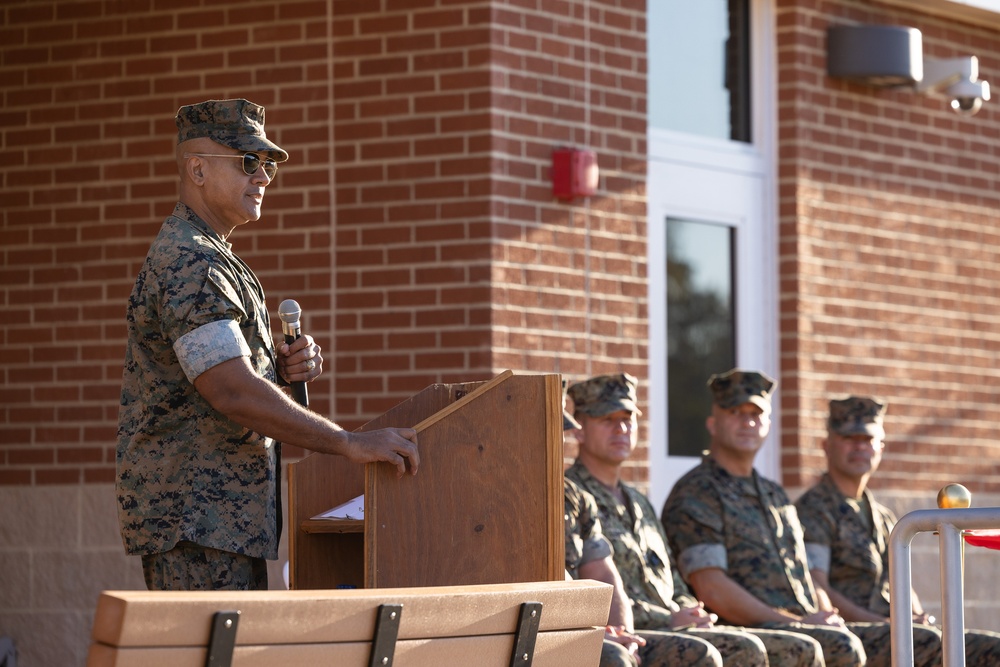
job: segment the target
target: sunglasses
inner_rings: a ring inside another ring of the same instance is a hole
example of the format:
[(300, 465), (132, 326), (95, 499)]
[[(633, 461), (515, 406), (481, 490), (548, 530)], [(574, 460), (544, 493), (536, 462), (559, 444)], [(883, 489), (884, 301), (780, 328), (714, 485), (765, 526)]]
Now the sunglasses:
[(247, 175), (254, 175), (262, 165), (265, 174), (269, 180), (274, 180), (278, 166), (274, 160), (269, 158), (262, 161), (257, 154), (248, 152), (242, 155), (220, 154), (192, 153), (184, 153), (184, 157), (211, 157), (238, 158), (242, 160), (242, 166), (243, 172)]

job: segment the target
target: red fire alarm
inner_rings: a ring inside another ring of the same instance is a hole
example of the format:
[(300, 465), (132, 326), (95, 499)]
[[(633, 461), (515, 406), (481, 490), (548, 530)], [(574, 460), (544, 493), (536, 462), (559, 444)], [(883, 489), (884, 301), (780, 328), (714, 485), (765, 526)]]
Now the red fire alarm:
[(569, 200), (579, 197), (590, 196), (595, 193), (598, 185), (599, 175), (596, 153), (592, 151), (570, 148), (560, 148), (553, 151), (552, 168), (553, 196), (563, 200)]

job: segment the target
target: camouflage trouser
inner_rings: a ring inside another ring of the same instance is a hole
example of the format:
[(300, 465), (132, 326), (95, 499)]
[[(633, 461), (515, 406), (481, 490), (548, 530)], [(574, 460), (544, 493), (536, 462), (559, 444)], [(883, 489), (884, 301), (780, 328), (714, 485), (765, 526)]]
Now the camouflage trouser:
[[(719, 651), (713, 645), (702, 639), (683, 633), (643, 630), (636, 630), (646, 641), (646, 645), (639, 649), (642, 667), (671, 667), (675, 666), (716, 667), (723, 667), (723, 661)], [(601, 667), (605, 667), (603, 653)], [(628, 663), (608, 663), (614, 665)]]
[(807, 635), (818, 641), (822, 648), (824, 662), (818, 663), (827, 667), (860, 667), (866, 664), (866, 655), (864, 646), (859, 638), (845, 628), (797, 623), (766, 623), (764, 629), (781, 630)]
[(715, 626), (709, 629), (692, 628), (682, 631), (686, 634), (690, 634), (705, 640), (717, 648), (722, 657), (725, 667), (768, 667), (767, 652), (765, 646), (760, 639), (740, 628), (728, 626)]
[[(888, 624), (849, 623), (848, 627), (861, 638), (867, 653), (869, 667), (883, 667), (891, 664), (890, 649), (890, 632)], [(970, 630), (965, 632), (966, 660), (967, 667), (995, 667), (1000, 665), (1000, 634), (987, 631)], [(913, 651), (915, 667), (939, 667), (942, 663), (942, 653), (941, 630), (933, 626), (914, 624), (913, 629), (914, 647)]]
[(748, 628), (746, 630), (761, 639), (766, 649), (770, 667), (824, 667), (823, 649), (819, 642), (810, 636), (800, 633), (774, 629)]
[(600, 660), (599, 667), (638, 667), (636, 662), (623, 645), (606, 639), (603, 642)]
[(145, 582), (149, 590), (267, 590), (268, 584), (266, 560), (200, 546), (187, 541), (178, 543), (171, 551), (141, 556)]
[(966, 667), (989, 667), (1000, 665), (1000, 634), (994, 632), (975, 630), (968, 630), (965, 634), (966, 656)]
[[(865, 649), (868, 667), (889, 667), (891, 663), (891, 632), (889, 623), (868, 623), (852, 622), (847, 624), (847, 628), (861, 639)], [(919, 667), (938, 667), (942, 664), (941, 651), (941, 634), (939, 629), (931, 626), (915, 624), (913, 628), (913, 646), (914, 666)]]

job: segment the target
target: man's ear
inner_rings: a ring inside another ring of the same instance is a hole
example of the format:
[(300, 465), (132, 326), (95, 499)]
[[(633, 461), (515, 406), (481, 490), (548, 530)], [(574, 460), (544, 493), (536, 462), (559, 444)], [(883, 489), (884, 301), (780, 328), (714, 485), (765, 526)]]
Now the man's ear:
[(202, 185), (205, 180), (205, 175), (204, 170), (205, 162), (202, 158), (196, 157), (190, 157), (186, 159), (184, 168), (189, 180), (196, 185)]
[(707, 417), (705, 423), (706, 428), (710, 435), (715, 436), (715, 420), (714, 415)]

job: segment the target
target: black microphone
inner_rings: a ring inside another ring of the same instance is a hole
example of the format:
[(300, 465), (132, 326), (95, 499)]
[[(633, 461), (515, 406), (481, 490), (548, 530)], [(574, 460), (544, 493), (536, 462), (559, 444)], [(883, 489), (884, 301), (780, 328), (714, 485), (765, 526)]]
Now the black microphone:
[[(297, 302), (291, 299), (286, 299), (280, 303), (278, 312), (282, 325), (285, 343), (290, 344), (301, 336), (300, 323), (301, 308)], [(308, 393), (306, 383), (301, 381), (290, 383), (292, 394), (296, 402), (305, 407), (309, 406)]]

